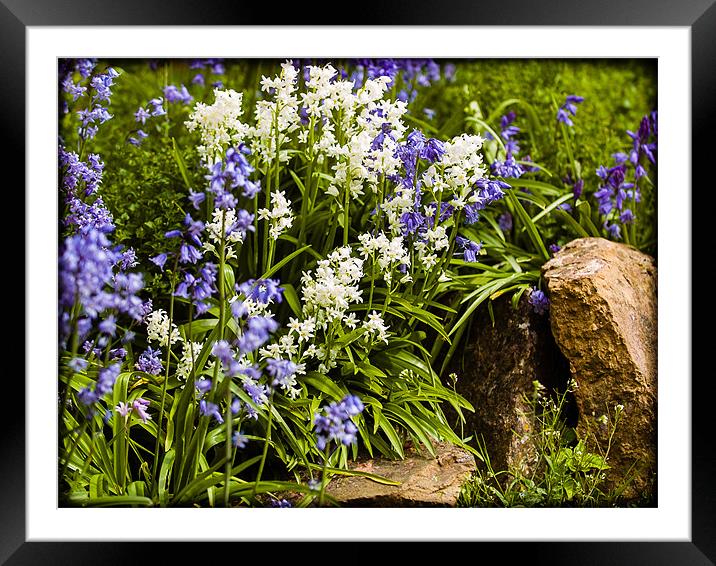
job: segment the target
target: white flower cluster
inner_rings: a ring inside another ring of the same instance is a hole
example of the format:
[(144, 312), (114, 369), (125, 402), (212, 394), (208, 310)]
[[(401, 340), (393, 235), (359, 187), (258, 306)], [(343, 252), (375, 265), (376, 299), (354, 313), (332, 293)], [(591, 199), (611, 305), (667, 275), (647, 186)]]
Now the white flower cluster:
[(280, 148), (289, 138), (290, 134), (298, 129), (300, 120), (298, 98), (296, 94), (298, 72), (291, 62), (286, 62), (281, 65), (282, 69), (281, 74), (272, 79), (262, 75), (261, 84), (262, 91), (271, 94), (271, 99), (257, 101), (255, 108), (256, 125), (249, 130), (249, 135), (256, 141), (253, 145), (257, 153), (264, 162), (272, 162), (279, 151), (279, 161), (288, 161), (289, 155), (285, 152), (281, 153)]
[(319, 261), (315, 273), (304, 272), (302, 278), (302, 288), (303, 311), (307, 318), (312, 317), (315, 321), (316, 326), (326, 330), (329, 325), (336, 321), (341, 322), (348, 318), (347, 312), (351, 304), (362, 302), (362, 292), (359, 287), (360, 280), (363, 275), (363, 260), (351, 256), (351, 249), (348, 245), (335, 250), (324, 260)]
[[(372, 237), (370, 233), (363, 233), (358, 236), (361, 245), (358, 249), (365, 259), (372, 257), (380, 269), (387, 285), (391, 286), (393, 274), (396, 268), (401, 265), (410, 266), (410, 254), (403, 244), (404, 236), (396, 236), (391, 239), (381, 232), (377, 235)], [(410, 276), (406, 275), (401, 278), (401, 283), (410, 282)]]
[(160, 346), (167, 346), (170, 340), (172, 345), (180, 339), (179, 331), (175, 324), (171, 323), (171, 335), (170, 332), (170, 323), (166, 312), (161, 309), (153, 311), (147, 315), (146, 320), (148, 340), (158, 342)]
[[(450, 190), (458, 197), (464, 198), (478, 180), (484, 177), (487, 171), (483, 163), (483, 156), (481, 151), (484, 140), (480, 135), (462, 134), (445, 143), (445, 152), (441, 160), (439, 169), (433, 166), (429, 167), (423, 175), (423, 181), (426, 187), (430, 187), (437, 192), (445, 189)], [(452, 205), (460, 207), (459, 200)]]
[[(309, 79), (306, 84), (307, 92), (301, 94), (300, 104), (305, 110), (308, 121), (299, 134), (299, 142), (306, 143), (310, 138), (313, 142), (308, 151), (315, 151), (318, 162), (331, 160), (334, 180), (327, 188), (327, 193), (337, 197), (346, 186), (352, 197), (357, 198), (367, 189), (376, 193), (381, 176), (395, 173), (399, 165), (395, 152), (396, 143), (405, 135), (406, 127), (401, 120), (408, 108), (405, 102), (382, 100), (388, 88), (389, 77), (369, 78), (357, 92), (353, 92), (354, 84), (351, 80), (334, 80), (337, 72), (330, 64), (323, 67), (309, 66)], [(382, 142), (373, 143), (382, 133)], [(318, 133), (313, 132), (317, 126)]]
[(171, 344), (182, 343), (182, 355), (177, 365), (176, 374), (179, 379), (186, 379), (190, 375), (192, 368), (192, 364), (196, 362), (204, 344), (197, 342), (184, 341), (181, 337), (177, 326), (172, 323), (171, 328), (171, 335), (169, 331), (169, 319), (166, 312), (162, 309), (158, 309), (148, 314), (145, 320), (147, 327), (147, 334), (149, 341), (158, 342), (160, 346), (167, 346), (171, 336), (171, 340)]
[(363, 323), (363, 327), (375, 340), (382, 341), (388, 345), (388, 326), (386, 326), (384, 321), (380, 314), (374, 311), (368, 315), (368, 319)]
[(291, 317), (288, 324), (289, 332), (295, 334), (299, 342), (300, 343), (309, 341), (315, 337), (316, 323), (315, 319), (312, 316), (301, 321)]
[(198, 153), (206, 163), (210, 165), (222, 159), (225, 152), (230, 146), (242, 142), (249, 132), (249, 127), (239, 119), (243, 114), (242, 103), (244, 94), (230, 89), (226, 90), (214, 89), (215, 101), (211, 106), (201, 102), (197, 102), (191, 115), (185, 125), (189, 131), (199, 130), (202, 145), (197, 146)]
[(185, 341), (183, 344), (183, 349), (181, 358), (177, 366), (176, 373), (177, 377), (186, 380), (189, 376), (191, 372), (193, 364), (195, 364), (204, 345), (203, 343)]
[(233, 230), (229, 232), (229, 229), (235, 225), (237, 217), (235, 209), (231, 208), (223, 209), (215, 208), (212, 213), (212, 222), (207, 223), (205, 226), (209, 239), (216, 245), (220, 245), (222, 237), (222, 226), (227, 243), (242, 243), (244, 234), (241, 230)]
[(258, 351), (262, 359), (275, 358), (286, 358), (295, 359), (298, 353), (298, 347), (293, 336), (290, 334), (285, 334), (276, 341), (272, 342)]
[(402, 234), (403, 228), (401, 221), (401, 217), (404, 213), (413, 211), (415, 200), (415, 190), (401, 186), (397, 186), (391, 199), (386, 199), (380, 205), (381, 210), (385, 214), (392, 234), (397, 235)]
[(270, 234), (271, 238), (276, 239), (285, 231), (292, 226), (293, 220), (293, 214), (290, 207), (291, 203), (285, 196), (285, 192), (281, 191), (276, 191), (271, 194), (271, 209), (263, 208), (258, 210), (258, 219), (267, 220), (271, 223), (270, 230)]

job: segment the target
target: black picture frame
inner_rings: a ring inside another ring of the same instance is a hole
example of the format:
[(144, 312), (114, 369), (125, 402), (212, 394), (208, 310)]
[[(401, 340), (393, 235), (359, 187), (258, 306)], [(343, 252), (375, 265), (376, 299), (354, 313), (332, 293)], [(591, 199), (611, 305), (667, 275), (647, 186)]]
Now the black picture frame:
[[(464, 0), (439, 5), (426, 0), (380, 4), (380, 10), (363, 2), (353, 15), (351, 25), (432, 25), (689, 26), (692, 40), (692, 187), (714, 189), (707, 172), (711, 150), (710, 137), (715, 129), (713, 103), (716, 99), (715, 51), (716, 7), (713, 0), (651, 0), (543, 1), (537, 4), (528, 0), (490, 3)], [(0, 0), (0, 67), (4, 79), (0, 94), (4, 138), (12, 141), (2, 154), (6, 170), (24, 171), (17, 164), (30, 165), (31, 155), (25, 154), (25, 35), (27, 26), (112, 25), (317, 25), (325, 15), (334, 15), (336, 3), (320, 3), (308, 10), (304, 4), (289, 12), (259, 3), (244, 3), (143, 0), (104, 1), (94, 0)], [(713, 402), (710, 371), (669, 377), (691, 382), (692, 400), (692, 534), (690, 542), (583, 542), (465, 543), (464, 551), (466, 560), (483, 560), (491, 549), (510, 562), (520, 562), (581, 565), (596, 564), (713, 564), (716, 560), (716, 498), (711, 418)], [(0, 426), (1, 449), (0, 466), (0, 563), (19, 565), (42, 563), (54, 564), (121, 563), (142, 558), (148, 546), (138, 543), (25, 542), (25, 490), (43, 488), (25, 483), (25, 401), (23, 388), (14, 387), (12, 416)], [(342, 542), (340, 551), (321, 550), (321, 555), (362, 556), (370, 560), (364, 549), (368, 542)], [(178, 559), (180, 564), (189, 559), (185, 544), (159, 543), (163, 561)], [(693, 332), (692, 353), (710, 336)], [(229, 544), (212, 543), (212, 556), (229, 549)], [(280, 556), (282, 547), (272, 546), (264, 551)], [(693, 288), (691, 274), (686, 274), (685, 287)], [(422, 544), (411, 543), (410, 548), (422, 552)], [(23, 172), (16, 186), (25, 185)], [(692, 227), (700, 225), (693, 218)]]

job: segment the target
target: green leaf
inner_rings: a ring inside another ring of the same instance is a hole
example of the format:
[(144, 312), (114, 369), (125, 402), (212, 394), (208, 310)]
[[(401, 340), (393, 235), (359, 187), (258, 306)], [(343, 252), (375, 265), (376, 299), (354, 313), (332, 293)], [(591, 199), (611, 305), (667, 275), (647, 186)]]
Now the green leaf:
[(392, 448), (399, 454), (401, 458), (404, 458), (404, 452), (403, 443), (394, 427), (386, 417), (382, 414), (375, 416), (377, 424), (386, 435), (391, 444)]
[(164, 454), (159, 474), (158, 487), (159, 501), (165, 504), (169, 501), (168, 480), (175, 458), (175, 451), (172, 449)]
[(330, 397), (336, 400), (342, 399), (346, 392), (336, 385), (335, 382), (323, 374), (315, 371), (310, 371), (304, 376), (300, 377), (301, 381), (324, 393)]
[(599, 229), (595, 226), (591, 218), (591, 209), (590, 204), (586, 201), (580, 201), (577, 205), (577, 209), (580, 214), (580, 224), (586, 228), (592, 236), (596, 237), (600, 237), (600, 233)]
[(172, 143), (173, 155), (181, 174), (187, 188), (190, 189), (192, 188), (188, 175), (186, 166), (182, 157), (178, 149), (176, 142), (174, 138), (172, 138)]
[(261, 277), (261, 279), (266, 279), (270, 277), (293, 259), (305, 251), (311, 248), (311, 245), (306, 245), (293, 252), (274, 265), (264, 273)]
[(573, 218), (570, 214), (563, 210), (558, 209), (554, 211), (558, 219), (562, 220), (562, 222), (568, 226), (580, 237), (589, 237), (589, 233)]
[(301, 304), (295, 289), (292, 284), (284, 283), (282, 286), (284, 290), (283, 296), (294, 314), (300, 319), (304, 318), (303, 317)]
[(535, 247), (541, 255), (544, 261), (548, 261), (550, 257), (542, 239), (534, 224), (513, 191), (507, 190), (506, 194), (509, 200), (525, 228), (530, 239)]
[(535, 180), (520, 178), (516, 179), (511, 177), (508, 181), (511, 186), (521, 188), (526, 188), (538, 191), (541, 195), (546, 196), (558, 197), (563, 194), (564, 190), (565, 189), (556, 187), (550, 184)]
[(429, 452), (431, 456), (436, 457), (436, 452), (431, 440), (430, 439), (424, 428), (416, 418), (401, 407), (393, 403), (386, 403), (383, 408), (384, 412), (392, 413), (404, 426), (416, 436)]
[(498, 135), (492, 127), (487, 124), (484, 120), (477, 118), (473, 116), (466, 117), (466, 122), (471, 122), (489, 132), (492, 136), (498, 143), (501, 147), (503, 151), (506, 151), (505, 147), (500, 135)]
[(573, 199), (573, 194), (566, 194), (554, 201), (546, 207), (539, 213), (532, 218), (532, 222), (535, 223), (545, 216), (558, 207), (562, 204), (568, 201)]
[(293, 170), (289, 170), (289, 172), (300, 191), (301, 195), (305, 195), (305, 187), (303, 183), (297, 175)]
[(89, 488), (90, 498), (95, 499), (105, 496), (105, 490), (104, 486), (105, 482), (105, 478), (104, 474), (95, 474), (90, 477)]
[(124, 506), (136, 505), (145, 506), (153, 506), (153, 502), (149, 497), (127, 496), (108, 496), (92, 499), (87, 497), (72, 496), (68, 497), (71, 503), (86, 507), (101, 507)]

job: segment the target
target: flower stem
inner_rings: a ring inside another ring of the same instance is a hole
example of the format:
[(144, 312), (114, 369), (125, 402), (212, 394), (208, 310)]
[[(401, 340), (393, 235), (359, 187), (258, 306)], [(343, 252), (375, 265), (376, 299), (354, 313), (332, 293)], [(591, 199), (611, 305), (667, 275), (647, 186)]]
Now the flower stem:
[(322, 469), (321, 484), (319, 495), (319, 500), (318, 504), (321, 508), (324, 502), (325, 490), (327, 483), (327, 468), (329, 459), (328, 456), (328, 446), (325, 447), (327, 448), (323, 451), (324, 461)]
[(261, 479), (267, 457), (269, 444), (270, 444), (272, 429), (272, 410), (273, 390), (270, 395), (267, 407), (268, 411), (266, 435), (262, 455), (253, 490), (253, 496), (255, 497), (257, 493), (258, 485)]
[(161, 427), (164, 416), (167, 387), (169, 374), (171, 354), (171, 347), (172, 343), (171, 339), (174, 310), (174, 293), (176, 282), (176, 274), (178, 263), (178, 254), (175, 259), (172, 271), (172, 280), (170, 293), (169, 316), (168, 314), (169, 323), (167, 339), (167, 348), (165, 372), (164, 381), (162, 385), (162, 392), (159, 417), (157, 423), (157, 430), (152, 471), (152, 479), (154, 486), (155, 494), (158, 493), (158, 480), (157, 475), (161, 434)]

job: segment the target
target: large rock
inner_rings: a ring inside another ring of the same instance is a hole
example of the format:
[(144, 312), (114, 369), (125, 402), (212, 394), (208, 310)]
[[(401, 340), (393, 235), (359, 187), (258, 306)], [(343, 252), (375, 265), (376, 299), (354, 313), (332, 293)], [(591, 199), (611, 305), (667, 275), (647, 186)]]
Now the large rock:
[(527, 475), (534, 471), (538, 456), (533, 443), (533, 417), (531, 404), (528, 400), (534, 393), (534, 381), (538, 381), (548, 389), (565, 390), (569, 377), (569, 367), (553, 341), (548, 315), (535, 313), (525, 293), (514, 309), (511, 300), (511, 295), (499, 297), (492, 302), (492, 317), (486, 306), (477, 312), (472, 323), (470, 335), (466, 337), (464, 352), (454, 359), (453, 370), (458, 376), (456, 390), (475, 407), (475, 413), (465, 413), (466, 422), (463, 432), (464, 436), (476, 435), (484, 439), (493, 470), (518, 470)]
[(623, 480), (633, 464), (634, 479), (624, 496), (628, 498), (650, 499), (655, 494), (657, 385), (657, 279), (655, 263), (652, 258), (628, 246), (598, 238), (586, 238), (572, 241), (542, 267), (549, 293), (552, 330), (557, 343), (569, 362), (572, 375), (578, 384), (575, 395), (579, 413), (578, 434), (595, 437), (602, 447), (607, 447), (609, 428), (599, 421), (603, 414), (613, 418), (616, 405), (624, 405), (622, 419), (612, 440), (609, 462), (612, 468), (607, 476), (613, 486)]
[(411, 446), (407, 448), (405, 459), (396, 461), (380, 458), (361, 460), (350, 464), (350, 469), (378, 475), (400, 483), (396, 486), (381, 484), (367, 478), (358, 476), (335, 476), (326, 487), (326, 493), (333, 497), (344, 507), (455, 507), (462, 486), (476, 469), (474, 457), (468, 452), (449, 443), (436, 443), (437, 458), (433, 458), (426, 452)]

